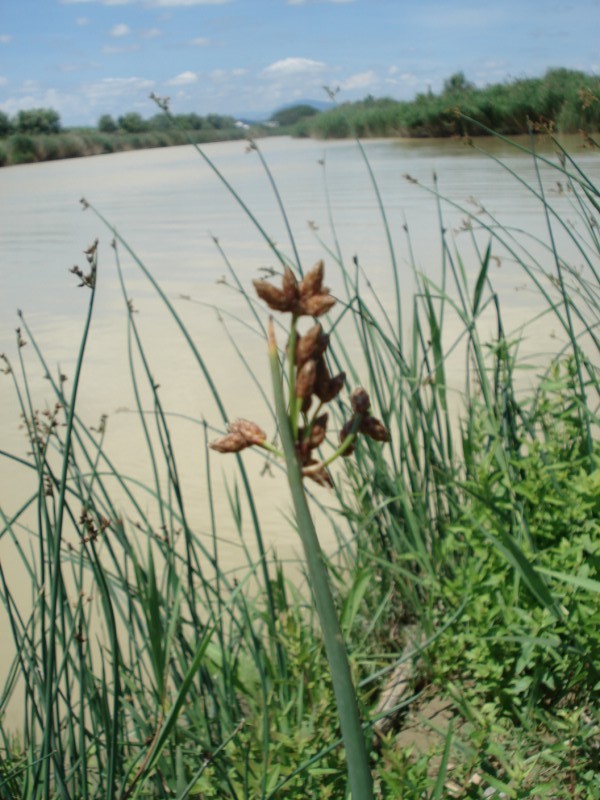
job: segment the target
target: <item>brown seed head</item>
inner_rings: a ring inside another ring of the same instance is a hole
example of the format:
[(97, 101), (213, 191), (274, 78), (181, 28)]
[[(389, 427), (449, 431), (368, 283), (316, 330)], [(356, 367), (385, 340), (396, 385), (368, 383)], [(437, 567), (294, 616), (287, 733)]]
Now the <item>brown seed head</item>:
[(254, 422), (244, 419), (239, 419), (229, 425), (230, 433), (240, 435), (249, 446), (262, 444), (266, 439), (266, 433)]
[(323, 357), (319, 357), (317, 360), (317, 371), (314, 392), (321, 401), (325, 403), (325, 399), (331, 379), (331, 375)]
[(352, 409), (355, 414), (366, 414), (370, 407), (370, 399), (368, 394), (364, 388), (360, 387), (354, 389), (350, 396), (350, 401)]
[(310, 459), (306, 465), (302, 472), (305, 477), (308, 477), (320, 485), (329, 488), (333, 488), (333, 481), (328, 471), (324, 467), (315, 471), (311, 468), (320, 463), (314, 459)]
[[(339, 436), (340, 440), (340, 444), (343, 444), (352, 431), (354, 420), (352, 419), (345, 423), (340, 431)], [(351, 456), (355, 449), (355, 442), (353, 442), (344, 452), (342, 455), (345, 457)]]
[(321, 316), (326, 313), (335, 305), (336, 301), (332, 295), (326, 293), (313, 295), (307, 298), (301, 297), (298, 306), (298, 313), (305, 315), (317, 317)]
[(360, 432), (376, 441), (385, 442), (391, 441), (391, 436), (389, 432), (382, 422), (370, 416), (367, 416), (361, 421), (359, 430)]
[(323, 290), (322, 286), (324, 274), (324, 262), (320, 259), (306, 274), (300, 283), (299, 288), (300, 296), (303, 298), (307, 298), (314, 295), (321, 294)]
[(317, 372), (317, 365), (314, 359), (309, 359), (298, 371), (296, 379), (296, 396), (303, 399), (308, 398), (313, 394)]
[(267, 281), (263, 280), (254, 280), (253, 284), (258, 295), (271, 309), (283, 312), (291, 310), (288, 306), (284, 292)]
[(345, 383), (346, 376), (344, 372), (342, 372), (330, 379), (321, 399), (324, 402), (329, 402), (335, 398), (342, 390)]
[(250, 446), (250, 445), (240, 433), (232, 432), (210, 443), (209, 447), (214, 450), (221, 453), (233, 453), (238, 452)]
[(313, 424), (308, 442), (310, 449), (314, 449), (320, 446), (323, 442), (325, 438), (327, 428), (328, 414), (326, 413), (316, 418)]
[(316, 359), (325, 352), (329, 343), (329, 339), (328, 335), (324, 333), (321, 325), (317, 323), (313, 326), (302, 336), (298, 338), (296, 346), (296, 364), (300, 367), (311, 358)]
[(284, 270), (282, 282), (282, 291), (285, 298), (285, 302), (289, 306), (289, 310), (293, 310), (297, 303), (299, 296), (298, 283), (292, 271), (287, 266)]

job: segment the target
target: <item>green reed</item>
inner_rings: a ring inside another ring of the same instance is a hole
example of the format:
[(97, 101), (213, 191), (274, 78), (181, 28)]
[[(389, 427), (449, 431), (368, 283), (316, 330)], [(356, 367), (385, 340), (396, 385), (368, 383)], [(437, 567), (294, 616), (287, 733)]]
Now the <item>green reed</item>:
[[(208, 441), (231, 420), (203, 356), (172, 300), (102, 212), (90, 207), (112, 234), (125, 315), (131, 380), (151, 476), (148, 486), (121, 471), (105, 451), (105, 421), (92, 431), (77, 411), (77, 382), (92, 319), (96, 281), (104, 279), (94, 246), (87, 254), (90, 272), (74, 271), (90, 301), (72, 390), (45, 359), (25, 316), (21, 317), (15, 365), (4, 355), (5, 380), (12, 380), (32, 453), (27, 458), (1, 453), (23, 472), (30, 494), (19, 509), (0, 508), (0, 536), (16, 555), (30, 585), (30, 601), (23, 606), (5, 564), (0, 565), (0, 591), (15, 652), (0, 702), (0, 715), (23, 692), (22, 721), (14, 735), (0, 721), (0, 797), (46, 798), (211, 797), (258, 798), (348, 795), (345, 756), (360, 773), (352, 797), (368, 797), (371, 772), (377, 797), (443, 798), (450, 771), (466, 792), (473, 771), (511, 798), (530, 796), (544, 780), (557, 780), (551, 758), (572, 764), (567, 797), (585, 796), (593, 730), (584, 713), (598, 678), (593, 604), (600, 586), (596, 563), (598, 447), (599, 193), (590, 179), (560, 147), (557, 160), (530, 152), (541, 178), (528, 186), (546, 219), (549, 235), (542, 243), (504, 225), (495, 216), (442, 196), (435, 181), (413, 189), (432, 194), (443, 250), (439, 286), (418, 272), (408, 229), (404, 248), (417, 289), (402, 310), (402, 268), (367, 149), (362, 150), (391, 253), (392, 309), (373, 296), (359, 260), (344, 264), (335, 227), (321, 241), (329, 273), (339, 268), (344, 293), (322, 327), (330, 341), (323, 359), (332, 375), (344, 372), (367, 389), (373, 412), (391, 434), (390, 445), (360, 435), (352, 458), (339, 459), (327, 472), (334, 494), (319, 486), (308, 494), (308, 508), (322, 507), (337, 532), (339, 552), (323, 556), (314, 542), (306, 551), (321, 573), (320, 589), (308, 567), (318, 607), (331, 585), (324, 644), (311, 598), (292, 585), (266, 548), (244, 456), (237, 453), (236, 477), (230, 488), (231, 520), (225, 523), (214, 510), (215, 465)], [(222, 417), (213, 427), (200, 420), (207, 479), (201, 490), (210, 512), (207, 536), (191, 522), (172, 430), (173, 419), (156, 384), (160, 369), (146, 350), (129, 295), (123, 253), (154, 289), (191, 352)], [(528, 391), (520, 386), (519, 336), (507, 330), (493, 279), (493, 257), (512, 257), (540, 300), (540, 312), (565, 332), (550, 365), (539, 366)], [(440, 732), (436, 771), (396, 747), (392, 733), (425, 684), (451, 701), (458, 723)], [(293, 475), (296, 439), (307, 423), (294, 396), (300, 374), (294, 367), (295, 320), (285, 373), (270, 338), (276, 397), (272, 413)], [(275, 247), (261, 223), (250, 215), (291, 284), (306, 277), (289, 223), (291, 257)], [(458, 250), (447, 234), (446, 209), (459, 210), (469, 221), (469, 246)], [(220, 561), (223, 536), (236, 536), (247, 563), (232, 575)], [(329, 430), (340, 430), (357, 411), (341, 392), (329, 404)], [(545, 189), (549, 175), (568, 186), (572, 220), (557, 212)], [(415, 661), (408, 687), (381, 708), (380, 697), (396, 670)], [(265, 338), (265, 314), (226, 262), (251, 311), (244, 323)], [(47, 376), (53, 405), (37, 411), (29, 377), (33, 368)], [(343, 631), (342, 668), (327, 669), (327, 635)], [(466, 385), (457, 405), (449, 373), (459, 352), (466, 368)], [(329, 433), (311, 452), (319, 468), (341, 444)], [(286, 210), (265, 159), (254, 142), (281, 213)], [(575, 269), (554, 232), (565, 235), (583, 267)], [(291, 527), (311, 526), (307, 509), (298, 507)], [(335, 680), (349, 666), (346, 701)], [(233, 340), (242, 368), (253, 372), (241, 345)], [(353, 718), (340, 726), (334, 698)], [(548, 772), (539, 774), (525, 754), (531, 751)], [(247, 518), (259, 556), (249, 556)], [(235, 188), (200, 151), (229, 192)], [(414, 649), (405, 652), (407, 631), (414, 630)], [(448, 333), (451, 318), (461, 321), (454, 339)], [(495, 322), (492, 341), (486, 333), (489, 318)], [(563, 743), (550, 753), (548, 741)]]

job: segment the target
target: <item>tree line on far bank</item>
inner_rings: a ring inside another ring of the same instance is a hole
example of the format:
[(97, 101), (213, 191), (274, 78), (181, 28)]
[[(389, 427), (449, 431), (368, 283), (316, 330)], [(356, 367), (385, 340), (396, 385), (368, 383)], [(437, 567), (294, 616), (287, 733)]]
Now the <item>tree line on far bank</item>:
[[(503, 135), (515, 135), (537, 130), (552, 130), (558, 133), (586, 132), (592, 133), (600, 130), (600, 77), (573, 70), (560, 68), (549, 70), (542, 78), (520, 79), (478, 88), (460, 71), (449, 77), (438, 94), (430, 92), (418, 94), (411, 102), (368, 96), (361, 101), (339, 104), (329, 110), (320, 112), (311, 105), (301, 104), (286, 107), (273, 114), (268, 122), (249, 127), (230, 116), (211, 114), (203, 116), (195, 113), (177, 114), (170, 117), (160, 113), (146, 119), (134, 111), (115, 118), (108, 114), (101, 115), (96, 127), (63, 129), (58, 112), (42, 108), (20, 111), (12, 118), (0, 110), (0, 166), (129, 150), (185, 144), (191, 140), (200, 143), (268, 134), (283, 134), (321, 138), (343, 138), (354, 135), (364, 138), (377, 136), (440, 137), (461, 134), (476, 135), (482, 133), (481, 124)], [(458, 112), (473, 119), (473, 123), (459, 117)]]
[[(0, 139), (16, 134), (29, 135), (49, 135), (75, 131), (80, 133), (97, 131), (106, 134), (117, 133), (130, 134), (169, 130), (173, 127), (172, 121), (160, 112), (149, 119), (144, 119), (138, 112), (129, 112), (115, 119), (106, 113), (99, 118), (96, 130), (92, 127), (63, 129), (59, 114), (54, 110), (46, 107), (20, 111), (11, 118), (4, 112), (0, 110)], [(200, 130), (204, 129), (221, 130), (235, 127), (236, 123), (234, 117), (215, 114), (209, 114), (203, 117), (195, 113), (175, 115), (176, 125), (185, 130)]]
[(420, 93), (411, 101), (398, 101), (388, 98), (375, 98), (370, 96), (359, 102), (341, 104), (302, 125), (304, 135), (322, 138), (342, 138), (352, 135), (367, 138), (371, 136), (440, 137), (483, 134), (482, 125), (497, 133), (505, 135), (516, 135), (549, 130), (557, 133), (596, 132), (600, 130), (600, 77), (577, 71), (561, 68), (548, 70), (542, 78), (520, 79), (478, 88), (460, 71), (446, 80), (440, 93)]

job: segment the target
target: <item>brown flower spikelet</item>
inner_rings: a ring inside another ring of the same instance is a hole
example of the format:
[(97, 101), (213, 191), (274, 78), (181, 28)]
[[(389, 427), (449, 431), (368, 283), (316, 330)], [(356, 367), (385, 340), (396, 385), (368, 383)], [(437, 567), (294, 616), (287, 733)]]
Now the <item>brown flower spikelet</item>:
[(316, 359), (326, 351), (329, 343), (329, 336), (324, 333), (321, 325), (318, 323), (313, 326), (303, 335), (298, 337), (296, 344), (296, 351), (295, 356), (296, 364), (299, 368), (307, 361), (312, 358)]
[(266, 433), (255, 423), (249, 420), (243, 419), (237, 419), (236, 421), (230, 424), (229, 429), (231, 433), (241, 435), (249, 445), (261, 445), (266, 439)]
[(247, 447), (251, 446), (240, 433), (230, 433), (209, 444), (209, 447), (214, 450), (221, 453), (234, 453), (239, 452)]
[(366, 414), (370, 407), (370, 399), (368, 394), (364, 388), (360, 387), (354, 389), (350, 396), (350, 401), (352, 409), (355, 414)]
[(319, 294), (306, 298), (301, 298), (298, 305), (298, 313), (301, 314), (317, 317), (321, 316), (330, 310), (336, 302), (335, 298), (329, 294)]
[(289, 267), (285, 267), (282, 282), (282, 291), (287, 305), (292, 309), (296, 306), (299, 296), (299, 291), (297, 281), (293, 273)]
[(302, 472), (303, 472), (304, 477), (308, 477), (320, 485), (329, 488), (333, 488), (334, 484), (330, 474), (324, 467), (316, 471), (310, 471), (310, 468), (320, 463), (314, 459), (310, 459), (305, 466)]
[(323, 293), (322, 285), (324, 276), (324, 264), (323, 260), (319, 260), (306, 274), (300, 283), (299, 288), (300, 296), (304, 298)]
[(385, 442), (391, 441), (391, 436), (389, 432), (382, 422), (370, 416), (367, 416), (361, 421), (359, 430), (360, 432), (376, 441)]
[(298, 371), (296, 379), (296, 396), (300, 398), (305, 399), (311, 396), (314, 390), (316, 376), (317, 374), (317, 366), (315, 360), (309, 359)]
[[(350, 419), (345, 423), (340, 431), (339, 436), (340, 440), (340, 444), (343, 444), (352, 431), (354, 420)], [(348, 457), (354, 452), (355, 448), (355, 442), (354, 440), (342, 454), (343, 457)]]
[(284, 292), (265, 280), (254, 280), (253, 284), (259, 297), (273, 310), (284, 312), (291, 310), (288, 306)]
[[(309, 436), (307, 442), (310, 449), (314, 449), (320, 446), (325, 439), (327, 427), (328, 415), (329, 414), (325, 413), (315, 419)], [(304, 441), (305, 432), (305, 428), (299, 428), (298, 437), (300, 441)]]

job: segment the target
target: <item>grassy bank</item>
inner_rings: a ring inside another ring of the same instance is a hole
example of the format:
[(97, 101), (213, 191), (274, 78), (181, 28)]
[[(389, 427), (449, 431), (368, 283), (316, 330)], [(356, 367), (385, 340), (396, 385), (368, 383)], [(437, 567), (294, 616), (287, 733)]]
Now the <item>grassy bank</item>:
[(199, 143), (225, 141), (244, 138), (246, 134), (238, 129), (188, 131), (170, 128), (159, 131), (132, 133), (104, 133), (86, 130), (65, 132), (41, 135), (16, 134), (0, 140), (0, 166), (9, 166), (18, 164), (39, 162), (153, 148), (174, 146), (188, 144), (190, 140)]
[[(353, 454), (328, 466), (332, 489), (314, 485), (310, 503), (332, 520), (339, 542), (326, 561), (354, 679), (377, 798), (594, 798), (598, 796), (598, 708), (600, 552), (600, 450), (598, 443), (600, 284), (600, 193), (566, 153), (551, 159), (530, 154), (543, 179), (528, 187), (547, 220), (547, 238), (540, 244), (472, 205), (460, 209), (471, 224), (461, 253), (448, 238), (444, 212), (461, 201), (438, 196), (435, 185), (413, 189), (432, 193), (432, 216), (443, 246), (440, 285), (434, 285), (411, 263), (417, 285), (410, 321), (402, 318), (400, 256), (389, 246), (392, 311), (373, 295), (358, 263), (344, 264), (334, 226), (321, 240), (328, 276), (343, 288), (321, 322), (329, 338), (326, 357), (330, 376), (346, 372), (348, 389), (362, 384), (371, 395), (371, 412), (391, 433), (390, 445), (360, 435)], [(5, 381), (13, 381), (32, 452), (27, 459), (1, 454), (34, 480), (30, 498), (21, 509), (2, 503), (0, 537), (18, 556), (30, 583), (30, 602), (23, 603), (4, 559), (0, 567), (0, 592), (15, 645), (9, 678), (0, 699), (1, 715), (17, 690), (25, 693), (20, 730), (10, 731), (0, 715), (0, 797), (16, 798), (294, 798), (347, 796), (346, 766), (325, 649), (310, 593), (301, 593), (266, 547), (248, 473), (256, 461), (238, 452), (228, 521), (214, 515), (214, 489), (222, 468), (205, 440), (207, 483), (199, 488), (211, 510), (209, 529), (197, 530), (191, 522), (159, 384), (160, 364), (151, 364), (127, 290), (127, 280), (143, 276), (162, 300), (165, 314), (180, 327), (182, 347), (189, 347), (222, 415), (201, 424), (224, 432), (228, 419), (202, 354), (168, 295), (94, 205), (87, 209), (115, 239), (115, 261), (128, 328), (131, 376), (153, 476), (151, 486), (140, 487), (107, 458), (102, 429), (91, 430), (78, 415), (77, 384), (93, 322), (95, 287), (104, 277), (91, 247), (86, 272), (78, 276), (87, 310), (76, 372), (67, 385), (58, 377), (23, 317), (14, 356), (4, 355)], [(549, 364), (532, 364), (520, 355), (519, 335), (507, 330), (490, 267), (495, 257), (515, 259), (555, 338)], [(329, 402), (329, 432), (318, 450), (328, 457), (356, 406), (344, 390)], [(31, 407), (27, 386), (31, 368), (48, 375), (52, 394), (45, 411)], [(251, 288), (237, 283), (247, 301), (245, 322), (264, 338), (268, 313)], [(293, 238), (280, 250), (254, 219), (279, 268), (303, 273)], [(231, 574), (222, 563), (222, 540), (236, 536), (248, 561)], [(467, 372), (459, 403), (451, 401), (449, 364), (459, 349)], [(543, 187), (559, 180), (572, 200), (568, 219), (558, 214)], [(286, 360), (286, 341), (278, 353), (291, 387), (301, 379)], [(306, 430), (314, 414), (290, 403), (296, 423)], [(281, 519), (287, 535), (295, 536), (298, 519)], [(288, 278), (285, 302), (298, 303)], [(237, 341), (241, 369), (252, 369)], [(406, 253), (419, 249), (406, 230)], [(381, 235), (391, 242), (383, 207)], [(251, 536), (259, 557), (248, 555)], [(431, 720), (432, 705), (444, 712)]]
[[(308, 136), (317, 138), (378, 137), (436, 137), (489, 135), (491, 130), (504, 135), (518, 135), (533, 132), (575, 133), (600, 131), (600, 77), (573, 70), (553, 69), (542, 78), (520, 79), (478, 88), (460, 72), (447, 79), (441, 92), (420, 94), (410, 101), (368, 97), (361, 101), (343, 103), (326, 112), (319, 112), (307, 105), (292, 106), (275, 113), (268, 124), (257, 124), (245, 129), (237, 127), (233, 118), (214, 115), (176, 114), (169, 125), (160, 114), (145, 121), (136, 113), (126, 115), (117, 122), (107, 115), (100, 119), (98, 129), (76, 129), (39, 135), (26, 131), (14, 132), (19, 127), (4, 115), (4, 126), (0, 118), (0, 166), (183, 144), (190, 141), (201, 143), (277, 135)], [(39, 113), (56, 116), (56, 130), (60, 131), (58, 115), (50, 110), (40, 109)]]
[[(576, 133), (581, 130), (591, 132), (600, 130), (600, 78), (580, 72), (563, 69), (549, 70), (543, 78), (524, 79), (478, 88), (472, 84), (460, 73), (448, 79), (441, 93), (420, 94), (412, 101), (400, 102), (387, 98), (380, 99), (368, 98), (358, 103), (343, 103), (338, 107), (302, 123), (298, 128), (298, 133), (323, 138), (343, 138), (354, 135), (364, 138), (369, 136), (444, 137), (464, 134), (475, 136), (482, 134), (482, 125), (504, 135), (528, 134), (531, 129), (553, 130), (558, 133)], [(471, 118), (477, 122), (467, 121), (461, 114)]]

